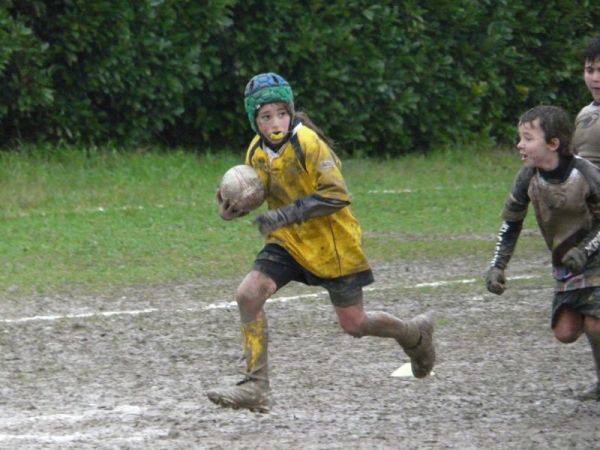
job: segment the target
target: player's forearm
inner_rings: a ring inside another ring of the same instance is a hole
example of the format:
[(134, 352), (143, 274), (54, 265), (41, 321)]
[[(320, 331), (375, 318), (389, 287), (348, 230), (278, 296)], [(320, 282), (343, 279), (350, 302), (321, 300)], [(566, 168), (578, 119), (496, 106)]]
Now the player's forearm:
[(501, 269), (505, 269), (513, 254), (519, 236), (522, 229), (523, 221), (504, 221), (498, 234), (495, 253), (490, 266), (496, 267)]
[(317, 194), (313, 194), (295, 203), (300, 211), (303, 221), (313, 218), (326, 216), (332, 214), (341, 209), (349, 205), (350, 201), (345, 201), (334, 199), (329, 199), (322, 197)]
[(329, 199), (322, 197), (317, 194), (313, 194), (298, 200), (292, 204), (280, 208), (279, 212), (285, 216), (285, 223), (287, 224), (304, 222), (309, 219), (326, 216), (332, 214), (350, 204), (351, 202), (334, 199)]
[(586, 256), (589, 257), (597, 252), (600, 247), (600, 221), (594, 224), (594, 225), (577, 247), (585, 251)]
[(329, 215), (350, 204), (350, 202), (346, 201), (331, 199), (326, 199), (316, 195), (311, 195), (286, 206), (279, 208), (270, 210), (256, 218), (254, 222), (258, 225), (259, 230), (263, 235), (267, 235), (278, 228), (292, 224), (297, 224), (313, 218)]

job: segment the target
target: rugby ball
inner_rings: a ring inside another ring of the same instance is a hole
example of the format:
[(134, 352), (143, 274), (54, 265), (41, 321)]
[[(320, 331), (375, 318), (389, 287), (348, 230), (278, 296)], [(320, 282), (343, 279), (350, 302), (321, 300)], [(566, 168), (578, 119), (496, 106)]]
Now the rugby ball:
[(235, 166), (226, 171), (222, 178), (219, 189), (222, 200), (229, 203), (229, 207), (242, 212), (250, 212), (261, 206), (265, 199), (265, 188), (260, 178), (256, 172), (251, 166), (243, 164)]

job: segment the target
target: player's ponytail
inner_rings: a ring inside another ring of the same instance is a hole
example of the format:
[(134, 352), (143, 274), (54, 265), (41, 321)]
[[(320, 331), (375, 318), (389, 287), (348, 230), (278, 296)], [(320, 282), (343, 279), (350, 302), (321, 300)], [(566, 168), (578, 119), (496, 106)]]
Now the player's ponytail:
[(312, 130), (328, 145), (331, 150), (335, 150), (335, 143), (332, 139), (325, 135), (323, 131), (312, 121), (306, 112), (302, 111), (296, 111), (295, 119), (299, 121)]

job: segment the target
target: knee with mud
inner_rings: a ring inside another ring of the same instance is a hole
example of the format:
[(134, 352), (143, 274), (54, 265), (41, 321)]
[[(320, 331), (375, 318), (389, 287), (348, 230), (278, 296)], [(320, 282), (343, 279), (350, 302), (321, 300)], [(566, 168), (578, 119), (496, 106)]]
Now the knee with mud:
[(555, 329), (554, 332), (556, 339), (562, 343), (566, 344), (570, 344), (576, 342), (582, 333), (581, 331), (561, 330)]
[(364, 324), (364, 320), (360, 321), (354, 317), (350, 316), (351, 317), (338, 317), (340, 325), (343, 331), (351, 336), (356, 338), (360, 338), (366, 335), (365, 330)]
[(361, 329), (349, 328), (343, 328), (343, 331), (347, 334), (355, 338), (361, 338), (365, 335), (364, 334)]
[(242, 322), (251, 322), (257, 319), (263, 312), (263, 308), (265, 300), (257, 296), (252, 292), (238, 290), (236, 293), (235, 299), (239, 309)]

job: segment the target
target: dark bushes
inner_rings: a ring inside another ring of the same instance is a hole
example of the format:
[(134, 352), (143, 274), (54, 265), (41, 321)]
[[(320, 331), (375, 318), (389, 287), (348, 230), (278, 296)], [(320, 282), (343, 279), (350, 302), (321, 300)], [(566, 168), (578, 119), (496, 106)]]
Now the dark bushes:
[(600, 23), (600, 3), (591, 1), (529, 1), (416, 0), (371, 2), (367, 0), (290, 2), (286, 0), (219, 1), (149, 0), (135, 2), (100, 0), (19, 0), (0, 7), (0, 143), (9, 144), (19, 140), (131, 145), (156, 143), (241, 151), (252, 134), (243, 113), (242, 96), (244, 85), (253, 74), (263, 71), (278, 71), (292, 83), (299, 108), (306, 110), (345, 151), (372, 155), (400, 153), (484, 138), (502, 141), (512, 138), (515, 120), (524, 109), (539, 103), (553, 103), (564, 107), (573, 114), (589, 100), (582, 81), (581, 45), (598, 31), (594, 25)]

